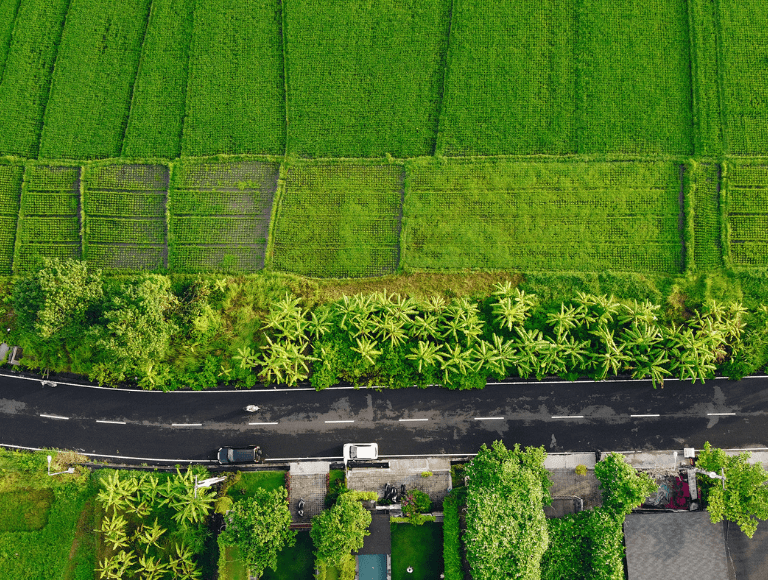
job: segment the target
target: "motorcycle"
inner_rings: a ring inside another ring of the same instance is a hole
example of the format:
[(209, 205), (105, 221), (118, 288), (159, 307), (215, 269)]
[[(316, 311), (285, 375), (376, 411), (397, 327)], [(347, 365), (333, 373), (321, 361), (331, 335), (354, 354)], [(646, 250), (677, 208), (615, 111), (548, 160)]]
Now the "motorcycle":
[(304, 509), (305, 503), (302, 497), (300, 499), (297, 506), (297, 513), (299, 517), (304, 517)]

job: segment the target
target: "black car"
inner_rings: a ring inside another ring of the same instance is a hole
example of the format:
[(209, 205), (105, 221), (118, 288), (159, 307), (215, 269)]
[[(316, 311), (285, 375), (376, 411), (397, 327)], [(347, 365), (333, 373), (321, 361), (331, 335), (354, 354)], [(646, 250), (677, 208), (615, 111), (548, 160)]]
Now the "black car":
[(220, 464), (243, 464), (258, 463), (263, 461), (263, 455), (260, 447), (255, 445), (243, 447), (225, 447), (219, 448), (217, 455), (217, 459)]

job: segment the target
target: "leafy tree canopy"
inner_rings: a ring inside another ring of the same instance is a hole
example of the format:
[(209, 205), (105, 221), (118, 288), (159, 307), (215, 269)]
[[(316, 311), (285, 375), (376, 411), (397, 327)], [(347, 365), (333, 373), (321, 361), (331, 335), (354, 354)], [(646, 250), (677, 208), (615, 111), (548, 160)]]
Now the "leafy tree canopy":
[(712, 522), (716, 523), (725, 519), (737, 523), (742, 531), (750, 538), (754, 535), (759, 521), (768, 519), (768, 473), (760, 463), (749, 464), (751, 453), (745, 452), (732, 456), (725, 453), (722, 449), (714, 448), (707, 442), (699, 454), (697, 461), (698, 468), (719, 474), (723, 472), (726, 478), (724, 488), (722, 481), (701, 474), (698, 479), (702, 486)]
[(270, 491), (259, 488), (256, 489), (253, 498), (237, 501), (227, 516), (229, 523), (219, 539), (224, 546), (238, 546), (250, 573), (258, 577), (268, 568), (276, 570), (278, 553), (285, 547), (294, 545), (297, 532), (290, 530), (291, 516), (287, 501), (287, 491), (283, 487)]
[(602, 493), (603, 507), (623, 517), (628, 514), (656, 490), (657, 486), (654, 480), (646, 474), (637, 472), (632, 465), (628, 463), (623, 455), (613, 452), (595, 465), (595, 475), (600, 482), (600, 489)]
[(351, 493), (345, 493), (340, 495), (336, 503), (331, 509), (323, 511), (312, 519), (311, 537), (316, 548), (315, 557), (330, 566), (340, 566), (353, 550), (358, 550), (362, 548), (365, 536), (369, 535), (368, 528), (372, 520), (370, 512), (366, 510), (355, 495)]

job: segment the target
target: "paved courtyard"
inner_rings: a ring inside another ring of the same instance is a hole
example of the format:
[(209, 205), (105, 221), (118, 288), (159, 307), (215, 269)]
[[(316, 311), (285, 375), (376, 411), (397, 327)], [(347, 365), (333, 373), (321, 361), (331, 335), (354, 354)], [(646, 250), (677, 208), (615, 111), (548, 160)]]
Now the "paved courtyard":
[[(291, 485), (289, 503), (293, 523), (310, 523), (313, 516), (318, 514), (323, 510), (325, 496), (327, 492), (326, 485), (326, 480), (330, 467), (329, 462), (302, 462), (302, 463), (290, 463)], [(297, 511), (297, 504), (300, 499), (304, 499), (304, 517), (299, 517)]]

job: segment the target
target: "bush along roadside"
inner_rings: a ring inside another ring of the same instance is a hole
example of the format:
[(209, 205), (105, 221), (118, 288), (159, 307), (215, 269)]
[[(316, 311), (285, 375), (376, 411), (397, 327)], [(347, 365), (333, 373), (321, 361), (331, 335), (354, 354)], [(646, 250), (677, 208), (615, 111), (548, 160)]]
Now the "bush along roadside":
[(600, 380), (619, 374), (652, 381), (655, 387), (662, 387), (667, 376), (695, 381), (713, 377), (718, 371), (735, 379), (763, 368), (768, 360), (768, 306), (748, 310), (739, 303), (708, 301), (699, 310), (664, 310), (655, 303), (582, 293), (558, 304), (541, 304), (535, 295), (524, 292), (509, 282), (495, 284), (492, 294), (478, 299), (458, 298), (449, 301), (438, 295), (423, 300), (384, 292), (344, 296), (338, 301), (304, 307), (302, 299), (286, 294), (266, 300), (262, 311), (243, 308), (232, 288), (239, 283), (199, 278), (174, 287), (166, 276), (148, 273), (132, 280), (107, 279), (81, 262), (48, 261), (43, 269), (16, 282), (13, 297), (16, 318), (13, 339), (25, 348), (25, 364), (32, 369), (78, 372), (103, 385), (136, 384), (147, 389), (210, 388), (222, 383), (251, 387), (257, 383), (291, 385), (309, 381), (318, 391), (343, 381), (392, 387), (439, 385), (454, 389), (482, 388), (487, 379), (560, 377), (569, 380), (584, 377)]

